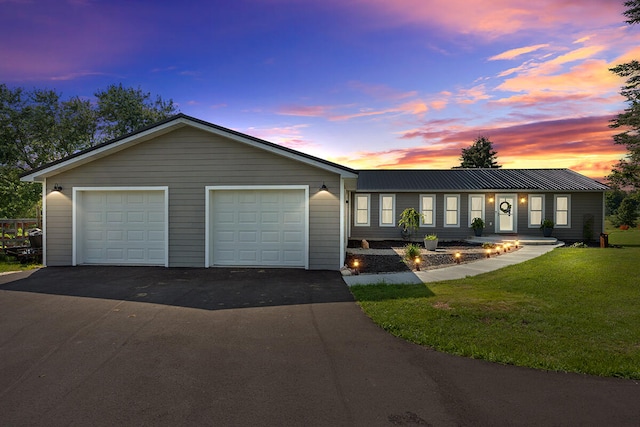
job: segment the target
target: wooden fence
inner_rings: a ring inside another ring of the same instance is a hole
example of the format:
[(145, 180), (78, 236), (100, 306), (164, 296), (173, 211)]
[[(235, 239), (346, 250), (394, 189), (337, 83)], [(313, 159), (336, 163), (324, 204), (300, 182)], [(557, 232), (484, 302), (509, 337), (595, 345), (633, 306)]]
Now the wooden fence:
[(28, 234), (29, 230), (36, 228), (42, 228), (39, 219), (35, 218), (30, 218), (28, 219), (0, 219), (0, 244), (2, 249), (18, 246), (27, 246), (29, 241)]

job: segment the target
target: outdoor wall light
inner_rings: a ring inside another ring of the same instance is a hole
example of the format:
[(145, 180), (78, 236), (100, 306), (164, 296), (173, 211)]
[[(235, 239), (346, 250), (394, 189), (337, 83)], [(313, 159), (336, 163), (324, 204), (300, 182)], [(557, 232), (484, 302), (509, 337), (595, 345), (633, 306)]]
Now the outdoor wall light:
[(325, 184), (324, 181), (321, 187), (320, 186), (319, 192), (328, 192), (328, 188)]
[(53, 187), (53, 191), (57, 192), (61, 192), (63, 188), (62, 187), (62, 186), (56, 183)]
[(521, 204), (522, 204), (526, 203), (526, 199), (525, 197), (521, 197), (520, 200)]
[(489, 200), (490, 203), (493, 203), (494, 202), (494, 198), (492, 197), (490, 197)]

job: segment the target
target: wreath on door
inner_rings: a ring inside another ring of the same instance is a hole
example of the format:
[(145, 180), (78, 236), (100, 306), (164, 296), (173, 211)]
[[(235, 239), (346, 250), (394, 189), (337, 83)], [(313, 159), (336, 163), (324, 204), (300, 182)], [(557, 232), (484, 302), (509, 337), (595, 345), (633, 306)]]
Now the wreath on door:
[(506, 214), (510, 214), (511, 212), (512, 205), (507, 201), (503, 201), (499, 206), (501, 212)]

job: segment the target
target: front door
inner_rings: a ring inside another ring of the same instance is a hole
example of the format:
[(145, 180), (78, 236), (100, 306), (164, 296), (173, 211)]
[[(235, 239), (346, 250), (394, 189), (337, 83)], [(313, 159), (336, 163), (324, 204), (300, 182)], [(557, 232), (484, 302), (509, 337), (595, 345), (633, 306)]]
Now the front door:
[(496, 194), (496, 232), (501, 233), (513, 233), (517, 232), (517, 195), (513, 194)]

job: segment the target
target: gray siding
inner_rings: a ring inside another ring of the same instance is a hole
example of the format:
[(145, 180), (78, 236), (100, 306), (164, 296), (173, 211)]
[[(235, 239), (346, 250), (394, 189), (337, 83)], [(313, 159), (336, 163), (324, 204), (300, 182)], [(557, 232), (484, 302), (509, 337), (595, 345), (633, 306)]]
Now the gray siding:
[[(370, 194), (371, 205), (370, 218), (370, 226), (356, 226), (354, 222), (354, 215), (355, 204), (351, 202), (351, 226), (350, 239), (391, 240), (401, 240), (401, 231), (399, 227), (379, 227), (379, 194), (396, 194), (396, 225), (403, 209), (411, 207), (420, 209), (420, 194), (436, 194), (436, 227), (420, 227), (416, 240), (421, 240), (427, 234), (437, 234), (441, 240), (462, 240), (474, 235), (473, 230), (469, 226), (469, 194), (485, 194), (485, 225), (484, 234), (494, 234), (496, 230), (496, 212), (498, 208), (494, 202), (489, 201), (491, 197), (495, 197), (497, 193), (458, 193), (451, 191), (438, 193), (426, 191), (418, 193), (366, 193), (352, 193), (351, 200), (355, 194)], [(561, 240), (583, 240), (585, 220), (588, 216), (593, 216), (593, 238), (597, 239), (603, 228), (603, 192), (586, 192), (570, 193), (566, 192), (561, 194), (569, 194), (571, 198), (571, 228), (555, 228), (552, 235)], [(543, 234), (538, 226), (529, 228), (528, 219), (528, 194), (545, 194), (545, 218), (554, 219), (554, 193), (533, 192), (529, 193), (503, 191), (499, 194), (517, 194), (518, 198), (517, 214), (517, 234), (535, 236)], [(444, 227), (444, 194), (460, 194), (460, 227)], [(522, 197), (526, 199), (525, 203), (519, 202)]]
[[(339, 175), (281, 156), (193, 128), (185, 127), (49, 178), (47, 182), (47, 265), (70, 265), (72, 261), (72, 208), (71, 199), (73, 187), (145, 186), (169, 186), (169, 265), (173, 267), (204, 267), (205, 229), (205, 186), (226, 185), (309, 185), (309, 267), (313, 269), (339, 269), (340, 228)], [(51, 188), (55, 182), (64, 187), (63, 194), (51, 194)], [(330, 188), (330, 194), (315, 193), (323, 182)]]

